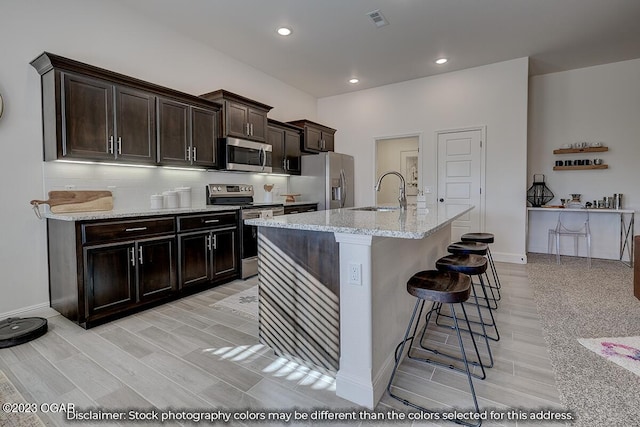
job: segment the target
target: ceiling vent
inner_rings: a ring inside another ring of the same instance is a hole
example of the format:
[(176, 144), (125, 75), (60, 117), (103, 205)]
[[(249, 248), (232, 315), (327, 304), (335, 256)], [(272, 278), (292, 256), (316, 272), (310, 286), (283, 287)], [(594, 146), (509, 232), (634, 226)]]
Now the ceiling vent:
[(386, 25), (388, 25), (388, 21), (386, 19), (382, 14), (379, 9), (375, 10), (367, 13), (367, 15), (376, 26), (377, 27), (382, 27)]

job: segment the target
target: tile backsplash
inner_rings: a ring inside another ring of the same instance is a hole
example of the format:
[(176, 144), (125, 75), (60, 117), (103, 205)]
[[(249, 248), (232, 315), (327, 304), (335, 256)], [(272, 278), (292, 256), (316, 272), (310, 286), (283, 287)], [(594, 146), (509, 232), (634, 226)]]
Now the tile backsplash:
[(205, 186), (210, 183), (233, 184), (252, 184), (254, 188), (254, 200), (263, 201), (265, 197), (264, 184), (272, 184), (276, 187), (272, 190), (274, 202), (284, 201), (284, 197), (279, 195), (287, 193), (288, 178), (283, 176), (248, 173), (171, 169), (162, 167), (132, 167), (111, 165), (56, 162), (43, 162), (44, 193), (43, 198), (52, 190), (111, 190), (114, 197), (114, 210), (136, 210), (150, 207), (150, 196), (179, 187), (192, 187), (192, 206), (202, 206), (206, 204)]

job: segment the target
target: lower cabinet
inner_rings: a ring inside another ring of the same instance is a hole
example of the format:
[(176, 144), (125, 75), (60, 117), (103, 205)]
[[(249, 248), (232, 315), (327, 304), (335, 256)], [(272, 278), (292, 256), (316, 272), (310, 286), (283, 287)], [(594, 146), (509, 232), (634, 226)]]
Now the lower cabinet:
[(177, 253), (175, 236), (127, 242), (122, 244), (103, 245), (84, 248), (85, 270), (85, 280), (87, 295), (87, 305), (89, 317), (128, 308), (142, 302), (146, 302), (169, 295), (177, 289), (176, 260)]
[(179, 282), (181, 288), (187, 288), (204, 283), (237, 277), (239, 273), (238, 228), (238, 220), (237, 213), (221, 213), (194, 215), (178, 218), (178, 241), (180, 256), (180, 277)]
[(238, 278), (238, 260), (237, 211), (202, 215), (186, 215), (98, 221), (72, 221), (48, 220), (49, 278), (51, 307), (86, 328), (155, 304), (214, 286)]
[(181, 254), (180, 283), (181, 287), (186, 287), (197, 285), (229, 276), (238, 275), (238, 266), (236, 252), (237, 228), (222, 230), (179, 234), (179, 245)]

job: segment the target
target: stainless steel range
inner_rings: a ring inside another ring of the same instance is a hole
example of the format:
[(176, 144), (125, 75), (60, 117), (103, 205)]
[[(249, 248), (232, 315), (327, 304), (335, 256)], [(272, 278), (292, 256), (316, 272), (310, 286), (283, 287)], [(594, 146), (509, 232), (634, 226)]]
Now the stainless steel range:
[(282, 204), (274, 203), (255, 203), (253, 199), (254, 192), (252, 185), (242, 184), (207, 184), (206, 189), (207, 205), (232, 205), (241, 207), (240, 223), (241, 259), (241, 277), (244, 279), (256, 275), (258, 271), (258, 265), (257, 258), (258, 246), (257, 227), (244, 224), (244, 220), (265, 217), (284, 215), (284, 208)]

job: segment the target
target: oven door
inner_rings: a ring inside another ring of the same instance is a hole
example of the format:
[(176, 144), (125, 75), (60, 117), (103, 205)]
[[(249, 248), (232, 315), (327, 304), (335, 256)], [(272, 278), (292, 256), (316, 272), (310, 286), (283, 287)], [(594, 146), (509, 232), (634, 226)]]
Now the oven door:
[(226, 170), (272, 173), (272, 145), (234, 138), (226, 138)]
[(262, 217), (263, 211), (270, 211), (273, 216), (283, 215), (284, 211), (283, 206), (271, 209), (242, 209), (242, 222), (241, 273), (241, 277), (244, 279), (258, 274), (258, 264), (257, 260), (258, 250), (258, 229), (256, 226), (246, 225), (244, 222), (245, 219), (253, 219)]

